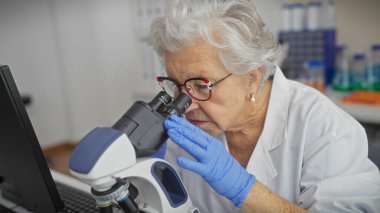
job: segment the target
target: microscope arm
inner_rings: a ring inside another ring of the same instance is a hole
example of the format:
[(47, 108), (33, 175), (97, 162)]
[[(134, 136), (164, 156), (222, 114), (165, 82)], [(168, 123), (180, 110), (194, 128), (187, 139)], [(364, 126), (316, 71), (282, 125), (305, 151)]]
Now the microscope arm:
[[(198, 212), (197, 208), (193, 207), (192, 203), (180, 178), (174, 169), (165, 161), (161, 159), (148, 157), (136, 159), (135, 151), (128, 138), (125, 134), (117, 130), (110, 128), (96, 128), (83, 138), (74, 151), (69, 162), (72, 174), (92, 187), (92, 193), (95, 197), (99, 206), (109, 206), (112, 200), (117, 201), (120, 206), (119, 200), (123, 200), (125, 204), (124, 198), (133, 197), (127, 201), (135, 204), (129, 204), (132, 208), (137, 205), (139, 209), (144, 209), (144, 211), (153, 213), (162, 212), (174, 213), (179, 212)], [(134, 197), (130, 195), (130, 184), (138, 189), (138, 205), (134, 202)], [(119, 183), (120, 179), (127, 180), (125, 187)], [(101, 193), (105, 194), (103, 197), (93, 191)], [(107, 194), (111, 189), (115, 192)]]
[(135, 164), (136, 162), (136, 156), (134, 148), (126, 135), (119, 131), (108, 127), (99, 128), (99, 127), (94, 129), (82, 139), (72, 154), (69, 162), (69, 166), (73, 175), (79, 178), (97, 190), (106, 190), (116, 183), (116, 181), (113, 175)]
[(191, 99), (187, 95), (182, 93), (172, 102), (169, 96), (164, 92), (160, 92), (151, 102), (147, 103), (140, 101), (135, 102), (119, 120), (111, 127), (95, 128), (82, 139), (72, 154), (69, 164), (72, 174), (91, 186), (91, 192), (96, 200), (100, 210), (105, 212), (112, 208), (111, 204), (117, 202), (125, 212), (139, 212), (139, 210), (149, 213), (163, 212), (167, 213), (188, 212), (199, 212), (193, 206), (180, 177), (170, 164), (160, 158), (148, 157), (155, 153), (168, 138), (163, 125), (164, 120), (170, 115), (175, 114), (179, 115), (183, 114), (191, 103)]

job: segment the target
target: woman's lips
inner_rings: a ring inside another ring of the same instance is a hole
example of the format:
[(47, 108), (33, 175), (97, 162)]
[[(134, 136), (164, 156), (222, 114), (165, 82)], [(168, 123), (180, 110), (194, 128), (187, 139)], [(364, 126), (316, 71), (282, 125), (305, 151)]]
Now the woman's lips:
[(189, 119), (189, 122), (193, 124), (194, 125), (199, 126), (205, 123), (206, 123), (206, 121), (196, 120)]

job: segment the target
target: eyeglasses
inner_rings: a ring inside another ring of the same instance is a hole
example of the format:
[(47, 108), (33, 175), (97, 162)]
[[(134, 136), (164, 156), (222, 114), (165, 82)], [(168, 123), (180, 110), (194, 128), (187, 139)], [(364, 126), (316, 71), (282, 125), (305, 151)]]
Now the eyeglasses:
[(206, 78), (197, 77), (188, 79), (182, 84), (179, 83), (175, 80), (171, 78), (167, 77), (157, 76), (157, 80), (164, 91), (174, 98), (175, 97), (180, 93), (182, 85), (186, 90), (191, 97), (197, 100), (202, 101), (206, 101), (210, 99), (211, 97), (212, 91), (211, 89), (227, 78), (233, 74), (231, 73), (226, 76), (212, 83)]

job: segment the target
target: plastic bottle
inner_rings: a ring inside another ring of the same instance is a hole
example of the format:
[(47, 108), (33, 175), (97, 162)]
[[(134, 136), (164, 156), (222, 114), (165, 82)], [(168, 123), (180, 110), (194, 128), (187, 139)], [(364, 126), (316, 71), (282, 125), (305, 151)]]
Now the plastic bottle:
[(306, 29), (310, 31), (315, 31), (320, 29), (321, 27), (320, 19), (321, 13), (321, 9), (322, 5), (320, 1), (321, 0), (313, 0), (308, 3), (307, 12), (306, 25)]
[(380, 44), (375, 44), (372, 46), (371, 57), (371, 62), (369, 67), (368, 82), (368, 88), (369, 90), (380, 91)]
[(317, 89), (322, 92), (323, 92), (325, 85), (325, 70), (323, 61), (314, 60), (310, 60), (305, 63), (305, 68), (307, 79), (308, 80), (307, 84)]
[(350, 82), (349, 59), (347, 53), (346, 47), (343, 45), (336, 47), (336, 55), (334, 71), (335, 73), (333, 81), (333, 89), (337, 91), (351, 91)]
[(291, 16), (292, 20), (291, 25), (293, 31), (298, 32), (305, 30), (305, 8), (304, 4), (300, 3), (295, 3), (291, 6), (292, 8), (291, 10), (292, 12)]
[(352, 59), (350, 71), (351, 81), (351, 86), (353, 90), (366, 90), (367, 86), (367, 82), (366, 71), (367, 63), (366, 58), (364, 54), (358, 53), (359, 54), (355, 54)]
[(321, 14), (321, 25), (323, 29), (328, 30), (334, 30), (336, 25), (335, 5), (335, 1), (333, 0), (324, 0), (322, 1)]
[(284, 3), (282, 6), (282, 31), (284, 32), (288, 32), (292, 30), (291, 22), (292, 18), (291, 16), (292, 14), (292, 5), (287, 3)]

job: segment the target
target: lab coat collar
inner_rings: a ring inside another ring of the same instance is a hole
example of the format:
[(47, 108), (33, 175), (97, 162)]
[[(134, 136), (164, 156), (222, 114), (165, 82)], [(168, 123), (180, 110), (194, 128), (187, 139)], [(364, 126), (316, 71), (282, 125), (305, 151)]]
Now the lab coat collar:
[(287, 137), (286, 133), (288, 116), (289, 104), (289, 95), (290, 93), (289, 88), (288, 81), (278, 66), (276, 69), (271, 91), (269, 104), (265, 121), (264, 128), (260, 137), (259, 141), (261, 140), (266, 150), (270, 151), (278, 147), (281, 143), (285, 142)]
[(255, 175), (263, 184), (268, 186), (270, 183), (278, 174), (273, 162), (275, 160), (270, 153), (272, 151), (283, 143), (286, 139), (286, 125), (288, 116), (289, 100), (289, 89), (288, 82), (279, 67), (276, 67), (276, 69), (272, 85), (267, 113), (263, 130), (261, 135), (249, 162), (247, 167), (247, 171)]

